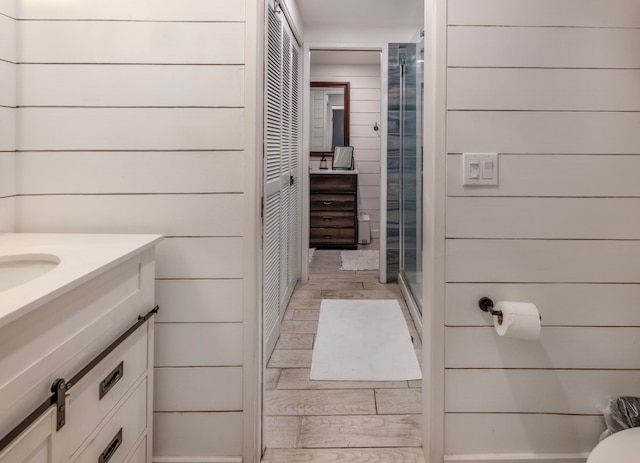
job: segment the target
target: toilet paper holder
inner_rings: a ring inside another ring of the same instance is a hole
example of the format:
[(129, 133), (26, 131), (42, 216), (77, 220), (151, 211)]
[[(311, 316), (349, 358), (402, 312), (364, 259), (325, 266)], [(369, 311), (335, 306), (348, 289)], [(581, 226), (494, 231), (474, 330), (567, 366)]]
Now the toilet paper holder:
[[(503, 312), (499, 310), (494, 309), (494, 304), (493, 300), (487, 297), (482, 297), (478, 302), (478, 306), (482, 311), (490, 313), (493, 316), (503, 317)], [(542, 320), (542, 316), (540, 313), (540, 320)]]
[(497, 316), (502, 317), (503, 315), (502, 311), (494, 309), (494, 303), (491, 298), (486, 297), (482, 297), (478, 302), (478, 305), (481, 310), (485, 312), (489, 312), (492, 316)]

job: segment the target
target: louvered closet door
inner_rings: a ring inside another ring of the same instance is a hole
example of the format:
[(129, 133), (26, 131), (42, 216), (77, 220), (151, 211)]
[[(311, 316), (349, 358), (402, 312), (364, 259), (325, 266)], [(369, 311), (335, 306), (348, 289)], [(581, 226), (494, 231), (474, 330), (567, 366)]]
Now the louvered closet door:
[(282, 319), (297, 280), (298, 272), (298, 247), (300, 203), (300, 190), (298, 186), (300, 149), (299, 100), (299, 53), (297, 45), (287, 25), (281, 21), (279, 15), (268, 9), (266, 77), (265, 157), (264, 212), (263, 226), (264, 242), (264, 286), (263, 290), (265, 354), (265, 361), (269, 358), (279, 336)]

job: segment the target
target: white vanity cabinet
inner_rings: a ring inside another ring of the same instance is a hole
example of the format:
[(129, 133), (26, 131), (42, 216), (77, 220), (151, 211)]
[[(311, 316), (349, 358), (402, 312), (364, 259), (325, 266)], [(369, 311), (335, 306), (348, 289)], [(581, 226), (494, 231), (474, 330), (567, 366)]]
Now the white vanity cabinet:
[[(0, 452), (0, 463), (151, 463), (154, 329), (152, 311), (154, 304), (154, 246), (162, 237), (153, 235), (77, 235), (69, 237), (69, 243), (54, 238), (67, 235), (44, 235), (59, 244), (35, 250), (59, 257), (60, 263), (54, 270), (20, 286), (23, 294), (12, 293), (14, 289), (0, 291), (0, 437), (5, 436), (52, 395), (52, 385), (58, 378), (65, 381), (63, 398), (64, 425), (55, 403), (47, 408), (35, 421)], [(63, 287), (41, 297), (26, 310), (16, 300), (26, 301), (24, 294), (43, 295), (48, 276), (53, 288), (62, 281)], [(12, 305), (22, 312), (17, 316), (12, 313), (3, 318), (2, 309)], [(71, 272), (73, 278), (54, 274), (57, 270)], [(0, 234), (0, 263), (2, 259), (4, 236)], [(94, 250), (100, 257), (92, 260), (91, 254)], [(32, 292), (26, 289), (33, 283)]]

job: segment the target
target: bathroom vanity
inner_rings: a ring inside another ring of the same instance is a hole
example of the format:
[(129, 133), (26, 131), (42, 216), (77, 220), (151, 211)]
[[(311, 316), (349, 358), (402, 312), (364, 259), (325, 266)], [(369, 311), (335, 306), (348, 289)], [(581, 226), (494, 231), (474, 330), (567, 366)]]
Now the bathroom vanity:
[(319, 170), (310, 172), (310, 247), (327, 248), (357, 249), (357, 200), (358, 170)]
[(95, 463), (151, 463), (153, 382), (154, 247), (163, 237), (155, 235), (0, 234), (0, 440), (0, 463), (90, 462)]

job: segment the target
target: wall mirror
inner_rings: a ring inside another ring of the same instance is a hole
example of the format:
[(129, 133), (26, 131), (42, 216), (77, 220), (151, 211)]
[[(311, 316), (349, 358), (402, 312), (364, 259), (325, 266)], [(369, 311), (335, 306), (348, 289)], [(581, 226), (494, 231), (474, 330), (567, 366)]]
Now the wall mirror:
[(310, 102), (310, 119), (311, 123), (310, 146), (310, 156), (332, 155), (336, 146), (349, 146), (349, 110), (350, 102), (348, 82), (310, 82), (311, 95)]

